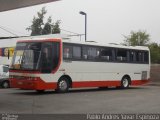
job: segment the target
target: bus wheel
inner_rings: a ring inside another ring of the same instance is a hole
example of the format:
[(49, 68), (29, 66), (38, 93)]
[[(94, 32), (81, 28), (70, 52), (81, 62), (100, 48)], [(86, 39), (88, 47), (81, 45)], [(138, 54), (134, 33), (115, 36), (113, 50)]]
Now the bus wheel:
[(68, 91), (69, 87), (69, 83), (67, 78), (65, 77), (61, 77), (63, 78), (60, 78), (59, 82), (58, 82), (56, 91), (60, 93), (64, 93)]
[(129, 88), (130, 82), (130, 78), (128, 77), (123, 77), (121, 81), (121, 88), (125, 89), (128, 88)]
[(9, 88), (10, 86), (8, 81), (4, 81), (1, 86), (3, 87), (1, 88)]

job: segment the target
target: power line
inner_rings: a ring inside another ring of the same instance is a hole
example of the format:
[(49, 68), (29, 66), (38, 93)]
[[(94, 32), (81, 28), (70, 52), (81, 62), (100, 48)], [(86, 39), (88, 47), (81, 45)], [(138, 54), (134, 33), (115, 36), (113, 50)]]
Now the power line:
[(1, 29), (13, 35), (18, 36), (18, 35), (8, 30), (1, 26), (0, 25), (0, 29)]
[[(9, 27), (4, 26), (6, 27), (3, 26), (3, 28), (8, 29), (6, 30), (13, 32), (11, 33), (15, 33), (19, 35), (20, 34), (24, 36), (25, 34), (25, 36), (28, 35), (30, 35), (23, 32), (17, 31), (17, 28), (16, 30)], [(2, 26), (1, 25), (1, 27), (2, 27)]]
[[(19, 35), (15, 34), (15, 33), (11, 32), (11, 30), (8, 30), (9, 28), (3, 27), (3, 26), (0, 26), (0, 29), (1, 29), (15, 36), (18, 37)], [(71, 33), (76, 35), (70, 35), (70, 36), (80, 36), (80, 39), (82, 35), (84, 35), (84, 34), (79, 34), (79, 33), (73, 32), (68, 30), (65, 30), (65, 29), (59, 29), (63, 31), (68, 32), (68, 33)], [(13, 31), (13, 30), (12, 31)]]
[(74, 35), (68, 35), (71, 36), (79, 36), (80, 37), (80, 41), (81, 41), (81, 37), (86, 34), (81, 34), (70, 31), (62, 29), (59, 30), (61, 30), (69, 33), (76, 34)]
[(82, 35), (81, 34), (70, 31), (64, 29), (60, 29), (60, 30), (70, 33), (78, 35)]

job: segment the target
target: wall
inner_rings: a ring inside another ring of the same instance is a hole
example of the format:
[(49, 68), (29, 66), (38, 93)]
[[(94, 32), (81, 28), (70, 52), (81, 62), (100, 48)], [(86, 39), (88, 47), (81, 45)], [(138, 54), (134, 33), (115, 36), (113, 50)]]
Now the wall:
[(160, 82), (160, 64), (152, 64), (151, 67), (151, 81), (154, 82)]

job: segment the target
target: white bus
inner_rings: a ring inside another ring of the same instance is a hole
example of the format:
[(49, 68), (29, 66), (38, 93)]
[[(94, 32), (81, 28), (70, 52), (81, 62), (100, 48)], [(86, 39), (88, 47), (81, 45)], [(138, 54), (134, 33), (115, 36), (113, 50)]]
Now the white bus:
[(17, 42), (17, 43), (13, 58), (10, 68), (10, 83), (12, 88), (30, 89), (39, 91), (43, 91), (49, 89), (54, 89), (60, 92), (67, 92), (69, 88), (94, 87), (108, 87), (112, 86), (124, 88), (127, 88), (131, 85), (140, 85), (144, 84), (148, 82), (150, 78), (150, 52), (148, 47), (138, 46), (126, 46), (109, 44), (107, 45), (95, 43), (87, 42), (77, 42), (68, 40), (64, 40), (56, 38), (49, 38), (45, 39), (29, 40), (24, 41), (24, 40)]

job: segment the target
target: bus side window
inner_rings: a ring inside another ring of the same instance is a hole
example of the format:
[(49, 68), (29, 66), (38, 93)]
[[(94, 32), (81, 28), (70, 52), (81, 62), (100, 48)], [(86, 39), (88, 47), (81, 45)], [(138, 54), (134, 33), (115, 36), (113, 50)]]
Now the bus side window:
[(130, 56), (130, 60), (128, 61), (133, 62), (135, 61), (135, 52), (134, 51), (130, 51), (129, 58)]
[(58, 65), (58, 64), (60, 57), (60, 44), (57, 42), (53, 42), (55, 43), (51, 43), (53, 44), (52, 50), (53, 54), (52, 52), (53, 55), (52, 60), (52, 70), (54, 70)]
[(144, 52), (144, 62), (147, 63), (149, 62), (149, 53), (148, 52)]
[(98, 48), (97, 47), (83, 46), (83, 52), (82, 50), (83, 58), (83, 59), (87, 60), (96, 61), (98, 58), (99, 60), (99, 53), (100, 53)]
[(96, 56), (96, 49), (92, 47), (88, 47), (88, 52), (87, 50), (88, 54), (88, 59), (93, 60)]
[(87, 49), (88, 51), (87, 47), (83, 46), (83, 47), (82, 51), (83, 59), (87, 60), (88, 58), (88, 54)]
[(102, 49), (101, 50), (100, 56), (101, 60), (108, 61), (114, 60), (111, 58), (113, 58), (112, 51), (112, 49), (104, 48)]
[(117, 56), (116, 57), (117, 61), (122, 62), (127, 61), (127, 50), (123, 49), (117, 49)]
[(73, 46), (73, 58), (76, 59), (81, 59), (81, 47), (79, 46)]
[(63, 54), (63, 58), (66, 59), (71, 59), (73, 55), (71, 54), (73, 53), (72, 50), (73, 49), (72, 46), (66, 45), (64, 43)]
[(143, 53), (140, 51), (136, 51), (136, 62), (138, 63), (142, 63), (143, 61)]

